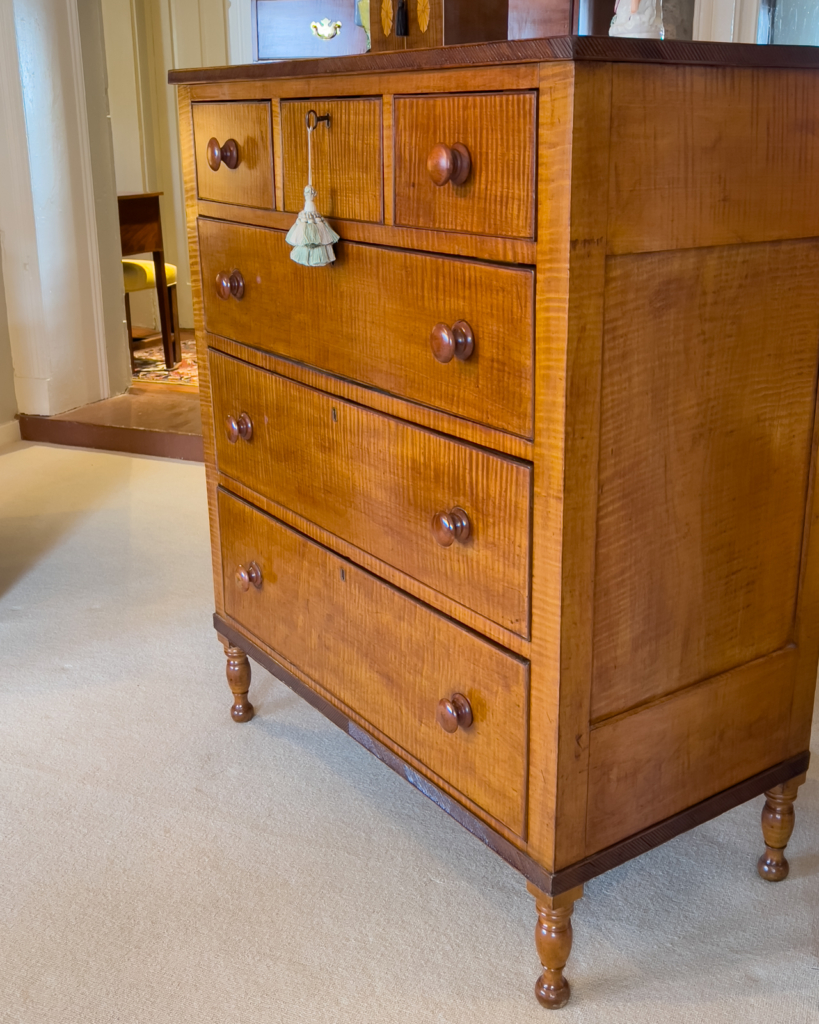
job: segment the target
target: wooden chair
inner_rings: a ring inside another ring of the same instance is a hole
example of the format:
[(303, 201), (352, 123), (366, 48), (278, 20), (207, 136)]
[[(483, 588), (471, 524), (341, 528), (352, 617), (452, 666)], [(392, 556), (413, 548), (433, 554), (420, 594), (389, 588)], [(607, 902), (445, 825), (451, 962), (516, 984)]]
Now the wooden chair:
[[(159, 305), (161, 335), (166, 366), (170, 369), (181, 360), (181, 353), (176, 296), (177, 271), (174, 265), (165, 263), (159, 200), (160, 193), (118, 196), (125, 293), (126, 320), (133, 368), (135, 350), (153, 342), (157, 336), (135, 340), (132, 329), (129, 296), (132, 292), (156, 288)], [(143, 253), (151, 253), (153, 261), (124, 258)]]

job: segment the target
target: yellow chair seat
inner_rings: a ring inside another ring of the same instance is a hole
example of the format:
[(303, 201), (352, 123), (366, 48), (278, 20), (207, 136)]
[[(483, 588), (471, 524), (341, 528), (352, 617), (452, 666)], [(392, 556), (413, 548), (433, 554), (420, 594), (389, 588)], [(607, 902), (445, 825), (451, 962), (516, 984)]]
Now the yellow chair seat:
[[(152, 260), (122, 259), (125, 288), (126, 293), (156, 288), (156, 277), (154, 264)], [(165, 267), (166, 282), (169, 287), (177, 283), (177, 269), (175, 265), (166, 262)]]

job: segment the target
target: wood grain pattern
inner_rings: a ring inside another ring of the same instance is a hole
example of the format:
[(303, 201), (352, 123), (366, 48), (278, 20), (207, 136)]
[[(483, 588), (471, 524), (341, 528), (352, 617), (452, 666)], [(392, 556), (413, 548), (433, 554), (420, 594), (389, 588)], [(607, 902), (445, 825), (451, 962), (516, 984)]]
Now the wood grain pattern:
[[(192, 103), (195, 156), (198, 196), (202, 199), (248, 206), (270, 208), (274, 206), (271, 112), (269, 102), (231, 102), (207, 104)], [(214, 172), (207, 163), (207, 145), (211, 137), (216, 137), (222, 146), (229, 139), (235, 139), (239, 149), (239, 165), (232, 170), (224, 165)]]
[(819, 236), (819, 194), (815, 186), (819, 173), (819, 120), (813, 76), (796, 72), (724, 68), (719, 70), (687, 67), (651, 68), (627, 65), (614, 67), (611, 136), (609, 249), (612, 254)]
[(520, 840), (494, 819), (487, 821), (487, 816), (465, 798), (453, 800), (450, 786), (438, 778), (431, 780), (421, 773), (422, 766), (409, 754), (399, 754), (385, 737), (374, 735), (373, 727), (362, 728), (357, 716), (311, 680), (308, 686), (299, 672), (284, 664), (281, 656), (274, 656), (259, 639), (252, 639), (236, 624), (214, 615), (214, 626), (222, 642), (241, 643), (248, 654), (348, 735), (421, 792), (542, 891), (554, 896), (562, 894), (660, 845), (698, 825), (709, 821), (770, 789), (805, 772), (810, 764), (810, 753), (805, 751), (742, 781), (657, 824), (555, 873), (548, 872), (522, 849)]
[(631, 64), (696, 65), (716, 67), (796, 68), (819, 69), (819, 54), (814, 48), (801, 46), (764, 46), (696, 41), (628, 39), (603, 36), (559, 36), (550, 38), (523, 39), (422, 50), (409, 50), (392, 53), (376, 53), (353, 57), (221, 68), (180, 69), (169, 72), (169, 83), (175, 84), (222, 83), (290, 79), (323, 84), (325, 75), (366, 77), (387, 73), (428, 72), (467, 68), (507, 71), (510, 65), (557, 61), (577, 62), (594, 61)]
[[(220, 491), (219, 502), (227, 613), (299, 668), (460, 791), (519, 835), (524, 835), (528, 671), (526, 663), (483, 640), (226, 493)], [(454, 692), (462, 692), (472, 705), (474, 721), (470, 727), (447, 735), (435, 721), (438, 701)], [(259, 563), (264, 579), (261, 589), (244, 591), (233, 585), (232, 569), (253, 559)], [(405, 639), (399, 649), (393, 641), (397, 630)]]
[[(536, 261), (536, 244), (530, 240), (480, 236), (456, 232), (435, 231), (390, 225), (388, 221), (382, 224), (328, 218), (330, 223), (345, 241), (355, 242), (448, 254), (491, 261), (533, 265)], [(201, 201), (199, 205), (199, 215), (204, 218), (228, 220), (232, 222), (287, 231), (296, 220), (296, 214), (279, 211), (268, 211), (245, 207)], [(392, 190), (385, 194), (385, 211), (390, 209)]]
[(612, 719), (592, 731), (590, 742), (587, 853), (591, 854), (795, 754), (789, 743), (790, 710), (796, 667), (796, 651), (792, 647), (738, 668), (644, 709)]
[[(205, 288), (204, 299), (208, 330), (478, 422), (524, 436), (532, 436), (532, 398), (533, 272), (339, 242), (334, 266), (324, 271), (303, 267), (290, 260), (290, 249), (281, 233), (201, 220), (202, 274), (207, 283), (229, 268), (239, 267), (246, 285), (242, 301), (221, 300), (215, 286)], [(475, 350), (470, 358), (442, 365), (434, 357), (429, 343), (432, 330), (439, 321), (449, 325), (467, 319), (475, 335)]]
[(204, 321), (197, 221), (197, 189), (193, 118), (190, 89), (182, 87), (178, 91), (180, 146), (184, 184), (187, 242), (190, 258), (191, 288), (195, 330), (204, 458), (208, 507), (215, 608), (217, 614), (224, 614), (221, 559), (216, 501), (216, 455), (212, 411), (211, 392)]
[[(363, 75), (357, 68), (348, 74), (336, 74), (329, 78), (322, 75), (314, 77), (282, 77), (270, 76), (264, 81), (241, 80), (235, 82), (203, 81), (191, 89), (195, 101), (217, 101), (231, 98), (253, 100), (276, 98), (293, 99), (381, 96), (394, 93), (405, 95), (444, 92), (471, 92), (528, 89), (536, 88), (539, 76), (537, 63), (494, 67), (484, 67), (473, 64), (467, 67), (450, 69), (444, 74), (437, 70), (418, 70), (410, 74), (390, 72)], [(322, 69), (328, 67), (333, 58), (325, 58), (321, 63)], [(269, 69), (277, 71), (281, 64), (268, 65)]]
[(611, 259), (607, 276), (601, 431), (600, 491), (595, 598), (593, 719), (612, 714), (770, 653), (788, 643), (795, 610), (813, 425), (819, 330), (819, 243), (796, 242)]
[(444, 595), (440, 591), (417, 580), (367, 551), (340, 538), (283, 505), (230, 477), (220, 474), (218, 480), (222, 487), (339, 555), (346, 558), (387, 582), (514, 653), (528, 659), (531, 647), (529, 641)]
[[(534, 92), (461, 96), (403, 97), (395, 98), (395, 218), (397, 224), (445, 230), (524, 238), (534, 237), (534, 136), (536, 101)], [(426, 158), (438, 143), (465, 145), (471, 157), (472, 169), (464, 185), (435, 186), (428, 175)]]
[(400, 399), (359, 383), (327, 374), (314, 368), (214, 335), (208, 335), (209, 346), (283, 376), (407, 421), (527, 461), (532, 459), (534, 444), (530, 441), (477, 424), (430, 407)]
[(296, 213), (304, 207), (304, 188), (307, 183), (308, 166), (306, 113), (313, 108), (320, 116), (330, 114), (330, 124), (320, 123), (313, 133), (313, 184), (318, 193), (317, 205), (323, 216), (361, 221), (381, 222), (383, 218), (382, 182), (381, 97), (334, 100), (286, 101), (281, 104), (282, 141), (284, 186), (284, 209)]
[(758, 874), (765, 880), (774, 882), (783, 880), (788, 877), (790, 865), (785, 855), (785, 850), (792, 834), (795, 822), (794, 802), (800, 785), (805, 782), (805, 774), (766, 791), (766, 800), (761, 813), (761, 823), (765, 848), (757, 864)]
[(580, 65), (575, 67), (569, 261), (569, 286), (565, 362), (564, 492), (561, 573), (560, 651), (560, 701), (558, 714), (557, 791), (555, 865), (558, 869), (582, 858), (586, 850), (585, 824), (588, 782), (589, 732), (592, 675), (594, 594), (600, 439), (601, 361), (603, 342), (607, 193), (598, 186), (606, 178), (609, 156), (607, 140), (611, 108), (611, 65)]
[(422, 47), (439, 47), (444, 45), (443, 30), (443, 15), (445, 0), (428, 0), (429, 20), (426, 30), (422, 31), (415, 8), (417, 0), (408, 0), (408, 21), (409, 35), (405, 37), (396, 37), (394, 29), (394, 12), (399, 0), (393, 0), (393, 23), (390, 29), (389, 35), (385, 34), (381, 16), (381, 0), (372, 0), (370, 29), (371, 35), (372, 52), (378, 53), (403, 50)]
[[(529, 631), (529, 538), (530, 470), (524, 464), (440, 437), (212, 352), (210, 356), (215, 422), (221, 425), (229, 413), (247, 412), (253, 423), (253, 440), (232, 445), (217, 431), (218, 464), (221, 471), (252, 486), (328, 530), (524, 637)], [(467, 510), (473, 529), (468, 542), (443, 549), (434, 541), (431, 526), (434, 513), (457, 506)]]
[(566, 335), (568, 328), (573, 99), (575, 67), (568, 64), (544, 68), (540, 87), (538, 139), (538, 261), (536, 285), (535, 435), (533, 485), (531, 709), (530, 713), (529, 848), (531, 855), (549, 871), (555, 868), (559, 715), (561, 694), (561, 573), (564, 489), (564, 432), (566, 389)]

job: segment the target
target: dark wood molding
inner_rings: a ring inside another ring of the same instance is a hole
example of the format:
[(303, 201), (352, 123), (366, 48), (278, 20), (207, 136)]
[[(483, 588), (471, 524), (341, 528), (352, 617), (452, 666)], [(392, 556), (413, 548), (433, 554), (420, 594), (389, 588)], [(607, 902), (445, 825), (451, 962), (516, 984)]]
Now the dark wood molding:
[(562, 36), (542, 39), (509, 40), (427, 49), (419, 49), (327, 58), (198, 69), (170, 70), (168, 79), (170, 84), (200, 84), (222, 82), (264, 80), (339, 74), (367, 74), (424, 70), (429, 71), (468, 67), (569, 60), (584, 61), (682, 64), (733, 67), (819, 69), (819, 48), (804, 46), (763, 46), (748, 44), (693, 41), (612, 38), (607, 36)]
[(187, 434), (87, 422), (24, 414), (19, 414), (19, 421), (22, 440), (101, 450), (154, 456), (198, 462), (204, 462), (203, 440), (201, 435)]
[(445, 793), (306, 685), (290, 673), (239, 630), (215, 613), (212, 621), (218, 634), (248, 655), (436, 804), (546, 894), (554, 896), (564, 893), (654, 848), (683, 833), (720, 815), (805, 772), (810, 762), (810, 753), (806, 751), (777, 764), (667, 819), (553, 874), (546, 871), (525, 854)]

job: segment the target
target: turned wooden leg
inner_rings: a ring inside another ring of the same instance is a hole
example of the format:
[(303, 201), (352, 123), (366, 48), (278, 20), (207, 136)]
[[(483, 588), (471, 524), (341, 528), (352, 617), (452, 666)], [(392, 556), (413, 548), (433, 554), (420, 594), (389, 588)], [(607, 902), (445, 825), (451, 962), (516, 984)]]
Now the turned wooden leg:
[(247, 656), (240, 648), (224, 644), (227, 658), (226, 675), (234, 700), (231, 710), (232, 719), (237, 722), (246, 722), (252, 720), (254, 713), (254, 709), (248, 698), (248, 693), (251, 680), (251, 669)]
[(570, 997), (570, 986), (562, 973), (572, 949), (572, 930), (571, 917), (575, 902), (584, 895), (582, 885), (558, 896), (548, 896), (532, 884), (528, 883), (528, 890), (535, 897), (538, 919), (535, 930), (536, 946), (543, 970), (535, 985), (535, 994), (541, 1005), (554, 1010), (565, 1005)]
[(763, 879), (773, 882), (783, 880), (789, 875), (789, 865), (785, 855), (785, 849), (793, 831), (795, 821), (794, 804), (799, 786), (805, 781), (805, 774), (797, 777), (766, 792), (766, 801), (762, 811), (761, 820), (763, 836), (766, 845), (765, 851), (760, 858), (757, 865), (758, 872)]

